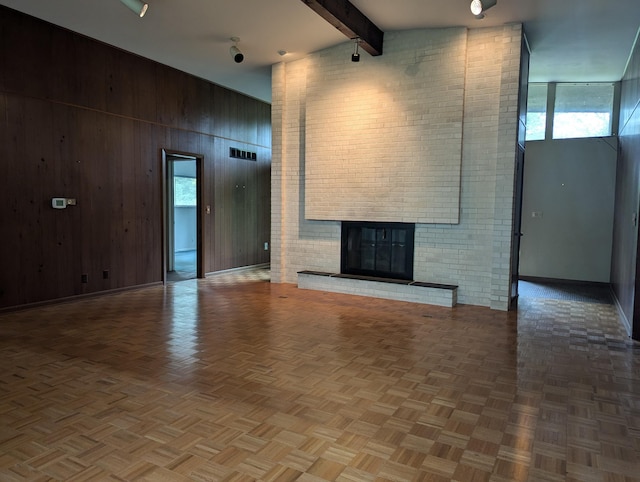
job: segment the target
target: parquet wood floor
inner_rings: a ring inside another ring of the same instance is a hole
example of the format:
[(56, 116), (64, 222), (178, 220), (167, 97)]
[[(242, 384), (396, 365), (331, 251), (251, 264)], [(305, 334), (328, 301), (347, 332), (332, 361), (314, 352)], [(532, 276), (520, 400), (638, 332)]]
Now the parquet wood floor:
[(640, 347), (626, 337), (612, 305), (538, 299), (522, 300), (517, 314), (467, 306), (445, 308), (302, 290), (265, 281), (264, 270), (169, 284), (0, 315), (0, 480), (291, 481), (627, 481), (640, 480)]

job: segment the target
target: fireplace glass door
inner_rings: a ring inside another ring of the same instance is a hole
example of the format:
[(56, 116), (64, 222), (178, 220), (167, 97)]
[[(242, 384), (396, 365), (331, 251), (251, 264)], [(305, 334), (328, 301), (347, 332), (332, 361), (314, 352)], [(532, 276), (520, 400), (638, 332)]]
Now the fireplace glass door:
[(411, 280), (413, 275), (414, 224), (397, 223), (342, 222), (342, 242), (341, 269), (343, 273), (379, 277)]

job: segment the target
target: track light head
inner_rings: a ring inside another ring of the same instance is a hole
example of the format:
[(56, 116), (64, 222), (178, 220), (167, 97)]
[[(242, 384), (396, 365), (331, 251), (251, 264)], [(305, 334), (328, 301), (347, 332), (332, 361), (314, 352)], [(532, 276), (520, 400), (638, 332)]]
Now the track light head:
[(146, 13), (149, 5), (141, 0), (120, 0), (121, 2), (135, 13), (141, 17), (143, 17)]
[(497, 0), (472, 0), (470, 5), (470, 9), (473, 15), (478, 19), (484, 18), (484, 14), (487, 10), (496, 5)]
[(238, 43), (240, 39), (237, 37), (231, 37), (231, 39), (230, 40), (234, 42), (234, 45), (230, 47), (230, 54), (233, 59), (236, 63), (240, 63), (244, 61), (244, 56), (240, 50), (237, 46), (237, 42)]
[(359, 44), (360, 40), (359, 38), (355, 38), (355, 43), (354, 52), (351, 57), (351, 61), (354, 62), (358, 62), (360, 61), (359, 48)]
[(244, 56), (237, 46), (233, 45), (230, 49), (230, 53), (232, 57), (236, 63), (240, 63), (244, 60)]

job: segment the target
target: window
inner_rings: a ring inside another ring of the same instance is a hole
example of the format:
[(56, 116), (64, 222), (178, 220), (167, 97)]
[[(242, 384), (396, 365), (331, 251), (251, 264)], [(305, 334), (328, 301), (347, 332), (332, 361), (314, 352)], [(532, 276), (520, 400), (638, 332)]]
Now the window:
[(558, 139), (607, 136), (611, 134), (611, 129), (613, 109), (614, 87), (612, 83), (599, 83), (597, 84), (557, 84), (554, 107), (553, 138)]
[(527, 114), (526, 117), (526, 140), (545, 140), (546, 118), (547, 92), (547, 84), (537, 84), (531, 83), (528, 87)]
[[(526, 124), (526, 141), (607, 136), (612, 135), (614, 123), (614, 115), (617, 115), (617, 109), (614, 109), (614, 94), (616, 87), (616, 83), (560, 83), (556, 84), (530, 83), (528, 89)], [(547, 118), (552, 117), (552, 132), (547, 132)]]
[(174, 176), (174, 205), (179, 206), (197, 206), (196, 182), (196, 178), (178, 176)]

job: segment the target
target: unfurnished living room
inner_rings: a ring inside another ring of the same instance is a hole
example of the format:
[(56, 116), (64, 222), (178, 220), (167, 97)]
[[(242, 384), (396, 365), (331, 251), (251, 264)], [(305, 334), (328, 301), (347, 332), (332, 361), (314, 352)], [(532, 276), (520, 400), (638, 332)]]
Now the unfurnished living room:
[(634, 1), (374, 0), (192, 2), (0, 0), (0, 191), (3, 270), (0, 276), (0, 480), (393, 481), (640, 481), (640, 323), (638, 233), (640, 202), (640, 11)]

